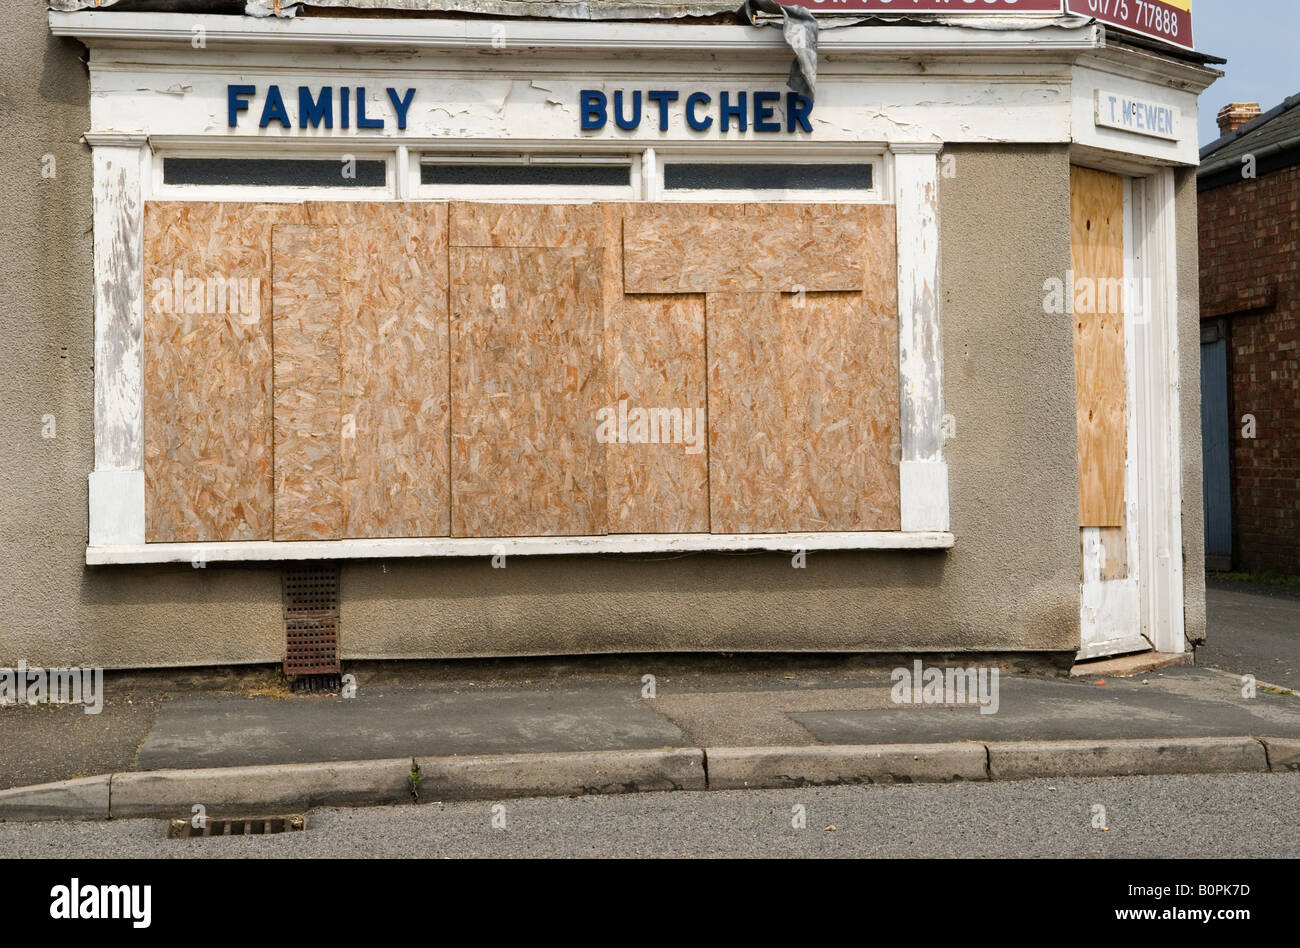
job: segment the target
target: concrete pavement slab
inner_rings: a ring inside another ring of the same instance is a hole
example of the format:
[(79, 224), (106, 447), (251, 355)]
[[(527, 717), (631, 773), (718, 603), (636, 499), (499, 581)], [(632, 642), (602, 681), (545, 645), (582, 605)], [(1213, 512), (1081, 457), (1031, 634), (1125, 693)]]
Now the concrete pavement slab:
[(0, 731), (4, 736), (3, 752), (0, 756), (0, 788), (37, 784), (126, 769), (132, 766), (137, 751), (152, 726), (165, 699), (162, 695), (142, 690), (130, 691), (115, 690), (115, 682), (106, 678), (104, 707), (99, 714), (86, 714), (82, 705), (44, 704), (0, 707)]
[(544, 688), (449, 692), (434, 688), (366, 688), (353, 699), (320, 696), (279, 699), (260, 697), (203, 697), (179, 699), (166, 703), (139, 753), (138, 770), (403, 757), (437, 757), (461, 754), (498, 754), (674, 747), (692, 743), (679, 729), (649, 707), (632, 684), (594, 688)]
[(826, 744), (924, 743), (954, 741), (998, 741), (1197, 737), (1259, 735), (1300, 738), (1300, 699), (1261, 692), (1253, 698), (1244, 698), (1238, 683), (1215, 671), (1182, 667), (1169, 669), (1142, 678), (1106, 680), (1104, 686), (1087, 679), (1001, 678), (998, 712), (984, 715), (976, 705), (889, 705), (881, 708), (793, 713), (791, 718)]

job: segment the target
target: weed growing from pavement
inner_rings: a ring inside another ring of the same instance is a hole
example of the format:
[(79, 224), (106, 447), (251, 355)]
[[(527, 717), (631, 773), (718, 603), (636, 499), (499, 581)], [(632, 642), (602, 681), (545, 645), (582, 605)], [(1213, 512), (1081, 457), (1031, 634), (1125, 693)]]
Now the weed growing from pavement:
[(418, 763), (412, 758), (412, 768), (408, 778), (411, 794), (414, 801), (418, 803), (419, 797), (419, 784), (423, 778)]

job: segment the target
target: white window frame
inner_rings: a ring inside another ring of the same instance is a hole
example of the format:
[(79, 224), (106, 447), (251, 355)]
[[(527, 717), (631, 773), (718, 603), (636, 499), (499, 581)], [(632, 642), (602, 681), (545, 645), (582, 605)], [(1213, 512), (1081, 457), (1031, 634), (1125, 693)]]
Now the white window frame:
[[(421, 199), (440, 201), (491, 201), (515, 203), (560, 203), (576, 201), (633, 202), (643, 200), (642, 152), (636, 150), (600, 151), (576, 150), (571, 146), (562, 148), (492, 149), (483, 147), (451, 150), (419, 149), (412, 163), (411, 192)], [(629, 168), (628, 184), (624, 186), (516, 185), (470, 185), (424, 184), (421, 179), (421, 168), (428, 163), (504, 165), (620, 165)]]
[[(146, 179), (149, 185), (146, 199), (165, 201), (223, 201), (289, 203), (308, 201), (390, 200), (394, 198), (398, 178), (399, 157), (394, 148), (340, 142), (327, 149), (320, 144), (297, 143), (289, 144), (270, 140), (247, 143), (218, 143), (210, 140), (198, 145), (154, 139), (148, 152)], [(341, 186), (295, 186), (243, 184), (225, 185), (167, 184), (164, 180), (164, 165), (167, 158), (320, 160), (335, 159), (341, 162), (344, 155), (363, 161), (383, 161), (385, 170), (385, 184), (381, 187)]]
[[(668, 202), (716, 203), (840, 203), (854, 204), (891, 203), (893, 199), (891, 164), (883, 147), (853, 146), (846, 148), (802, 143), (796, 148), (741, 148), (711, 146), (656, 149), (653, 200)], [(872, 187), (867, 189), (668, 189), (665, 180), (667, 166), (675, 163), (708, 164), (774, 163), (819, 165), (832, 164), (866, 164), (872, 166)]]
[[(386, 188), (164, 185), (161, 160), (167, 157), (337, 157), (342, 143), (330, 140), (284, 143), (99, 132), (86, 135), (95, 157), (96, 353), (115, 353), (117, 358), (96, 360), (96, 470), (90, 474), (90, 540), (85, 557), (88, 565), (197, 561), (256, 561), (489, 555), (502, 548), (514, 555), (675, 551), (949, 549), (956, 542), (949, 530), (947, 466), (942, 453), (942, 359), (939, 330), (938, 143), (893, 144), (888, 148), (859, 144), (774, 148), (737, 144), (630, 148), (628, 143), (530, 143), (479, 141), (458, 150), (434, 141), (348, 143), (347, 154), (386, 161)], [(595, 200), (748, 202), (889, 203), (897, 206), (901, 530), (828, 533), (612, 535), (581, 537), (459, 538), (175, 543), (145, 543), (142, 236), (144, 201), (182, 199), (281, 202), (311, 200), (483, 200), (587, 203)], [(564, 186), (544, 186), (525, 196), (513, 185), (489, 196), (482, 187), (421, 185), (420, 156), (425, 153), (488, 157), (511, 153), (563, 157), (600, 153), (626, 156), (633, 163), (628, 198), (610, 197)], [(871, 192), (797, 191), (663, 191), (663, 158), (697, 161), (776, 160), (871, 162), (876, 166)]]

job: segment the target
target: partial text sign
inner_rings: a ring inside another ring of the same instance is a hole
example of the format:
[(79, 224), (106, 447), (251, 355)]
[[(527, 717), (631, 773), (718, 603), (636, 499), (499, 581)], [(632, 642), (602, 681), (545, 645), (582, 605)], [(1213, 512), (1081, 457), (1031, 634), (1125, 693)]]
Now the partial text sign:
[(1169, 105), (1098, 89), (1096, 95), (1096, 126), (1115, 129), (1147, 136), (1175, 141), (1179, 139), (1179, 114), (1177, 109)]
[(1189, 49), (1193, 48), (1191, 0), (1066, 0), (1067, 12), (1095, 18), (1105, 23)]
[(1028, 13), (1043, 13), (1060, 15), (1062, 11), (1062, 0), (791, 0), (790, 5), (801, 5), (816, 14), (826, 14), (867, 12), (904, 15), (915, 13), (1014, 15)]

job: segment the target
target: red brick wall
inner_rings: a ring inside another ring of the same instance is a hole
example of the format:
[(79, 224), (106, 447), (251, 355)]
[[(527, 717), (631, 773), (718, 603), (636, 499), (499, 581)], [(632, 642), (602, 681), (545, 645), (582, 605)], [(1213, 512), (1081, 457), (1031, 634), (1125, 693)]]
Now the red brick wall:
[[(1231, 417), (1235, 421), (1233, 463), (1234, 558), (1237, 569), (1300, 575), (1300, 167), (1293, 167), (1200, 194), (1199, 201), (1202, 317), (1229, 315)], [(1253, 414), (1257, 423), (1257, 439), (1241, 438), (1243, 415)]]

